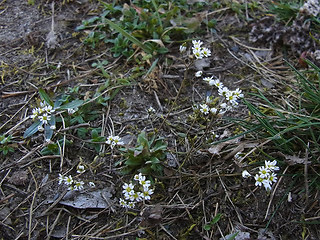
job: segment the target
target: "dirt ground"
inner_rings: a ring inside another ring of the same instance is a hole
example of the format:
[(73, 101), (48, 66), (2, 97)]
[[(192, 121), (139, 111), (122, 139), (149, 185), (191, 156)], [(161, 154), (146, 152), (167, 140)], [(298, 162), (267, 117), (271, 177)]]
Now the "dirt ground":
[[(227, 114), (225, 118), (193, 125), (190, 117), (193, 111), (192, 106), (204, 100), (209, 89), (205, 82), (196, 78), (191, 73), (202, 70), (219, 77), (228, 88), (240, 88), (246, 91), (262, 88), (275, 99), (280, 99), (288, 84), (294, 81), (294, 75), (283, 60), (284, 56), (281, 50), (271, 48), (268, 42), (251, 43), (248, 38), (253, 24), (240, 18), (228, 8), (209, 15), (217, 19), (216, 33), (207, 33), (200, 37), (212, 50), (212, 56), (192, 67), (188, 82), (171, 112), (171, 105), (174, 101), (186, 70), (178, 60), (179, 44), (171, 45), (167, 54), (161, 58), (154, 71), (147, 77), (133, 77), (133, 82), (120, 88), (111, 103), (101, 107), (93, 106), (92, 111), (98, 111), (100, 116), (90, 121), (88, 127), (102, 127), (104, 136), (113, 131), (122, 137), (127, 145), (134, 144), (138, 133), (143, 130), (147, 132), (157, 129), (158, 134), (166, 139), (170, 152), (164, 164), (164, 174), (153, 178), (155, 185), (155, 192), (150, 201), (133, 209), (126, 209), (119, 206), (123, 183), (129, 180), (130, 176), (120, 174), (116, 156), (104, 148), (98, 153), (71, 132), (65, 136), (72, 143), (64, 149), (64, 155), (43, 156), (40, 151), (46, 146), (42, 134), (36, 134), (30, 138), (23, 139), (23, 133), (31, 123), (31, 119), (27, 119), (39, 98), (38, 88), (42, 88), (53, 94), (70, 91), (71, 88), (79, 87), (79, 96), (83, 99), (94, 98), (97, 91), (105, 82), (105, 78), (92, 65), (95, 61), (109, 60), (105, 68), (112, 79), (122, 79), (134, 75), (133, 64), (123, 58), (114, 58), (108, 47), (92, 49), (83, 44), (84, 33), (75, 31), (82, 21), (100, 13), (101, 5), (96, 1), (83, 0), (66, 2), (56, 1), (54, 15), (54, 30), (58, 39), (51, 50), (46, 37), (52, 29), (51, 1), (36, 1), (33, 6), (26, 1), (6, 0), (0, 3), (0, 60), (1, 64), (0, 103), (0, 135), (13, 135), (15, 152), (0, 156), (0, 239), (9, 239), (228, 239), (227, 235), (238, 232), (236, 239), (320, 239), (318, 224), (320, 210), (318, 189), (307, 198), (302, 185), (291, 177), (299, 167), (281, 166), (281, 174), (275, 190), (268, 194), (262, 188), (256, 188), (253, 181), (242, 179), (241, 173), (249, 163), (236, 161), (234, 149), (241, 143), (234, 140), (214, 154), (199, 144), (189, 155), (183, 154), (190, 150), (190, 139), (197, 141), (195, 137), (205, 131), (206, 125), (210, 123), (216, 134), (230, 137), (238, 128), (226, 118), (245, 118), (249, 112), (242, 103), (237, 111)], [(81, 178), (95, 183), (95, 187), (81, 192), (67, 191), (65, 187), (58, 184), (59, 173), (75, 174), (80, 160), (89, 168)], [(208, 230), (204, 230), (204, 225), (211, 221), (219, 212), (222, 218)], [(289, 52), (289, 58), (297, 62), (301, 52)], [(146, 110), (151, 106), (157, 111), (151, 120)], [(189, 133), (189, 140), (179, 133)], [(254, 143), (240, 138), (249, 146)], [(264, 62), (266, 68), (260, 68), (260, 61)], [(261, 157), (252, 155), (250, 161)], [(169, 114), (164, 125), (162, 119)], [(166, 64), (165, 57), (172, 62)]]

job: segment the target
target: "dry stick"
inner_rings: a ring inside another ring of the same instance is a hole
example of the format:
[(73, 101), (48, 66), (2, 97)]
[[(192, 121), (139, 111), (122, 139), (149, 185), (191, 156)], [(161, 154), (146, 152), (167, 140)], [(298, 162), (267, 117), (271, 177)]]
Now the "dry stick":
[(60, 197), (56, 199), (49, 208), (46, 208), (48, 209), (44, 211), (39, 217), (43, 217), (44, 216), (56, 206), (65, 195), (68, 191), (67, 189), (59, 196)]
[(51, 228), (49, 234), (47, 236), (47, 240), (50, 240), (50, 237), (51, 235), (54, 230), (54, 229), (57, 224), (63, 209), (61, 209), (58, 214), (54, 222), (50, 227)]
[[(33, 97), (34, 97), (36, 93), (34, 93), (29, 99), (15, 114), (5, 123), (0, 127), (0, 130), (14, 118), (23, 108), (25, 108), (26, 105), (29, 104), (29, 103)], [(26, 118), (24, 119), (17, 124), (6, 132), (4, 135), (6, 135), (11, 131), (15, 129), (29, 118)]]
[(0, 200), (0, 205), (3, 201), (4, 202), (11, 198), (16, 194), (13, 193), (1, 199)]
[(23, 160), (31, 155), (37, 151), (41, 148), (42, 148), (48, 145), (48, 143), (46, 143), (39, 145), (39, 146), (32, 150), (24, 156), (17, 161), (16, 163), (19, 163), (23, 161)]
[(32, 177), (35, 184), (36, 190), (34, 191), (34, 195), (30, 206), (29, 217), (29, 223), (28, 240), (32, 239), (31, 238), (32, 228), (32, 222), (33, 208), (36, 197), (36, 195), (39, 189), (38, 186), (37, 182), (33, 173), (30, 167), (28, 167), (28, 169)]
[(68, 240), (69, 230), (71, 219), (71, 215), (69, 215), (67, 224), (66, 233), (65, 239)]
[(237, 214), (237, 216), (239, 220), (239, 221), (243, 226), (243, 223), (240, 215), (238, 211), (232, 201), (229, 196), (229, 193), (228, 193), (226, 188), (221, 178), (217, 169), (216, 170), (217, 174), (219, 177), (219, 179), (224, 189), (226, 195), (231, 204), (234, 208)]
[[(264, 220), (266, 220), (268, 216), (272, 201), (274, 197), (276, 191), (280, 183), (283, 178), (283, 176), (281, 176), (278, 181), (270, 197), (270, 199), (266, 212)], [(289, 167), (290, 166), (287, 166), (283, 173), (284, 174), (285, 174)]]
[(174, 237), (161, 223), (160, 225), (161, 229), (164, 230), (165, 233), (169, 235), (169, 237), (172, 237), (170, 238), (176, 240), (178, 239)]

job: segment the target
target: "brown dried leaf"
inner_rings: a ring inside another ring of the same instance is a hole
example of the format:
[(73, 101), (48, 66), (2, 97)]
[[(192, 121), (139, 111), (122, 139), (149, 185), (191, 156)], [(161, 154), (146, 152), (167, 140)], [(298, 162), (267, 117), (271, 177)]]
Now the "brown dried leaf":
[(12, 176), (9, 178), (8, 182), (16, 186), (22, 186), (26, 184), (28, 179), (28, 172), (25, 170), (21, 170), (23, 171), (18, 171), (14, 172)]
[(288, 155), (284, 155), (287, 163), (288, 163), (288, 165), (304, 164), (306, 163), (308, 164), (311, 162), (306, 160), (308, 159), (304, 157), (305, 158), (301, 158), (297, 156), (293, 155), (294, 156)]

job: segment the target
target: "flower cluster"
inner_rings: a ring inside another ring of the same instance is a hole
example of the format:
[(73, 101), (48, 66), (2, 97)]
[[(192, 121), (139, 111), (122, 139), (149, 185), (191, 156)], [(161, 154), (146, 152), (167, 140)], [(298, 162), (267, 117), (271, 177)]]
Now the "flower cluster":
[(192, 43), (193, 45), (192, 50), (193, 54), (196, 58), (197, 59), (202, 59), (202, 58), (211, 56), (211, 50), (207, 48), (203, 47), (200, 46), (204, 43), (202, 41), (198, 40), (193, 40)]
[(307, 15), (311, 15), (315, 17), (319, 14), (320, 14), (320, 9), (319, 0), (307, 0), (304, 4), (300, 9), (301, 12), (305, 12)]
[[(55, 111), (51, 105), (48, 105), (44, 102), (40, 102), (40, 107), (38, 108), (34, 108), (32, 111), (32, 115), (29, 117), (32, 118), (34, 120), (39, 120), (41, 121), (41, 125), (38, 127), (40, 132), (44, 130), (43, 125), (49, 124), (50, 119), (51, 121), (52, 115)], [(55, 126), (50, 126), (51, 129), (55, 129)]]
[[(124, 199), (120, 198), (119, 202), (121, 206), (128, 208), (134, 208), (136, 203), (146, 200), (150, 200), (152, 198), (150, 197), (153, 193), (154, 191), (151, 187), (150, 189), (151, 184), (152, 183), (148, 180), (145, 179), (147, 178), (140, 173), (134, 176), (135, 183), (136, 182), (139, 184), (133, 184), (132, 182), (128, 183), (124, 183), (123, 187), (122, 185), (123, 190), (122, 192), (124, 196)], [(138, 189), (137, 191), (135, 190)]]
[[(59, 174), (58, 181), (59, 179), (59, 184), (63, 184), (62, 183), (68, 186), (68, 190), (73, 191), (71, 190), (80, 191), (84, 189), (84, 182), (82, 181), (78, 181), (74, 180), (72, 176), (71, 175), (67, 176), (63, 176), (62, 174)], [(77, 173), (83, 173), (85, 172), (85, 168), (83, 165), (79, 164), (77, 167)], [(92, 182), (90, 182), (87, 184), (91, 187), (93, 187), (96, 185)]]
[(211, 107), (212, 103), (211, 97), (209, 96), (208, 96), (205, 104), (201, 104), (200, 103), (199, 108), (202, 113), (206, 115), (210, 113), (215, 114), (220, 113), (218, 114), (223, 114), (228, 111), (229, 111), (238, 106), (239, 102), (240, 99), (243, 98), (242, 89), (241, 91), (238, 87), (236, 90), (232, 91), (225, 87), (221, 81), (213, 76), (211, 77), (206, 77), (202, 79), (207, 82), (211, 86), (215, 86), (218, 90), (218, 94), (224, 98), (225, 102), (224, 101), (219, 104), (219, 106), (213, 107)]
[[(275, 172), (275, 171), (279, 170), (279, 167), (275, 165), (277, 165), (277, 161), (276, 160), (272, 161), (265, 161), (265, 166), (263, 166), (259, 167), (259, 172), (254, 177), (256, 181), (255, 185), (260, 187), (263, 186), (267, 190), (265, 191), (270, 191), (272, 187), (272, 184), (276, 182), (277, 180), (277, 176)], [(242, 174), (243, 178), (247, 178), (251, 176), (251, 174), (246, 170), (242, 172)]]
[(118, 136), (113, 136), (111, 135), (107, 137), (107, 139), (106, 144), (110, 145), (111, 149), (117, 145), (123, 145), (124, 143), (122, 142), (120, 137)]

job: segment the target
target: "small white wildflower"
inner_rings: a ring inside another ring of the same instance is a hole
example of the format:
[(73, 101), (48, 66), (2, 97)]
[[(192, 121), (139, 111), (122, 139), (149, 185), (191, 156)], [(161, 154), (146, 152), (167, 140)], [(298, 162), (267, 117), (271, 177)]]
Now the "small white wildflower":
[(273, 171), (276, 171), (280, 169), (278, 168), (280, 167), (276, 166), (277, 162), (275, 159), (274, 161), (270, 162), (272, 161), (265, 161), (265, 166), (268, 170), (269, 169)]
[(38, 108), (36, 108), (32, 110), (32, 115), (30, 115), (30, 118), (34, 119), (33, 120), (39, 116), (39, 112)]
[(262, 186), (262, 182), (264, 181), (263, 177), (262, 179), (259, 174), (256, 174), (254, 178), (255, 178), (256, 182), (255, 185), (258, 186)]
[(152, 198), (150, 196), (152, 195), (154, 191), (152, 190), (154, 189), (144, 188), (144, 190), (142, 194), (144, 199), (146, 200), (150, 200)]
[(51, 118), (51, 116), (46, 113), (45, 113), (41, 116), (39, 116), (40, 121), (44, 124), (47, 124), (48, 122)]
[(75, 109), (69, 108), (66, 110), (68, 111), (68, 115), (71, 115), (75, 113), (77, 111), (73, 110)]
[(55, 130), (56, 128), (56, 126), (55, 125), (51, 125), (50, 128), (51, 130)]
[(129, 202), (127, 205), (128, 208), (134, 208), (135, 206), (135, 202)]
[(59, 183), (60, 184), (65, 183), (66, 177), (65, 177), (61, 174), (59, 174), (59, 179), (58, 177)]
[(207, 48), (202, 48), (202, 53), (204, 57), (208, 57), (211, 56), (211, 50)]
[(245, 169), (242, 173), (242, 177), (245, 178), (247, 178), (251, 176), (251, 174), (246, 170)]
[(73, 183), (73, 180), (71, 175), (67, 176), (69, 177), (65, 177), (64, 182), (65, 180), (65, 184), (70, 185)]
[(151, 186), (151, 181), (149, 180), (142, 179), (138, 182), (142, 185), (143, 188)]
[(74, 186), (74, 190), (80, 191), (84, 189), (83, 184), (84, 186), (84, 182), (82, 181), (75, 181)]
[(203, 80), (209, 83), (209, 82), (213, 80), (214, 77), (212, 76), (210, 77), (204, 77)]
[(277, 182), (277, 177), (275, 173), (271, 173), (268, 177), (268, 180), (271, 182)]
[(182, 45), (181, 45), (179, 49), (180, 53), (184, 53), (186, 50), (187, 49), (186, 46)]
[(51, 105), (47, 105), (42, 109), (49, 114), (51, 114), (55, 112), (55, 111)]
[(157, 111), (151, 106), (150, 106), (147, 111), (149, 115), (150, 114), (153, 114)]
[(120, 137), (119, 136), (115, 136), (114, 135), (113, 140), (116, 145), (122, 145), (125, 143), (122, 142)]
[(202, 71), (197, 71), (195, 74), (196, 77), (201, 77), (203, 73)]
[(127, 207), (127, 203), (124, 199), (120, 198), (119, 201), (120, 206), (125, 207)]
[(193, 47), (199, 47), (200, 48), (203, 43), (201, 40), (192, 40)]
[(210, 112), (213, 114), (217, 114), (218, 110), (217, 108), (210, 108)]
[(75, 190), (73, 185), (70, 185), (68, 188), (69, 191), (71, 191)]
[(203, 114), (207, 115), (209, 113), (209, 109), (208, 105), (204, 104), (201, 104), (200, 106), (200, 110)]
[(236, 96), (238, 98), (243, 98), (244, 96), (242, 93), (242, 89), (241, 91), (238, 87), (236, 90), (232, 91), (232, 94)]
[(125, 195), (126, 193), (130, 194), (133, 194), (134, 192), (134, 185), (131, 183), (128, 184), (126, 183), (122, 186), (124, 190), (122, 191)]
[(77, 173), (84, 173), (85, 171), (85, 166), (80, 164), (77, 166)]
[(268, 178), (270, 174), (270, 169), (266, 168), (262, 166), (262, 167), (259, 168), (259, 173), (261, 178)]
[(89, 183), (88, 183), (91, 188), (95, 187), (95, 183), (90, 181)]
[(142, 201), (143, 195), (141, 192), (134, 192), (134, 193), (130, 195), (130, 200), (134, 202), (138, 202)]
[(263, 186), (264, 186), (266, 191), (270, 191), (271, 189), (271, 183), (268, 179), (264, 179), (262, 182)]
[(43, 126), (41, 125), (39, 126), (38, 127), (38, 131), (43, 132), (44, 130)]
[(218, 92), (219, 95), (222, 96), (226, 96), (228, 94), (229, 96), (229, 89), (226, 87), (219, 87)]
[(194, 48), (193, 53), (197, 60), (198, 59), (202, 59), (203, 57), (202, 51), (201, 50), (197, 50), (195, 49)]

